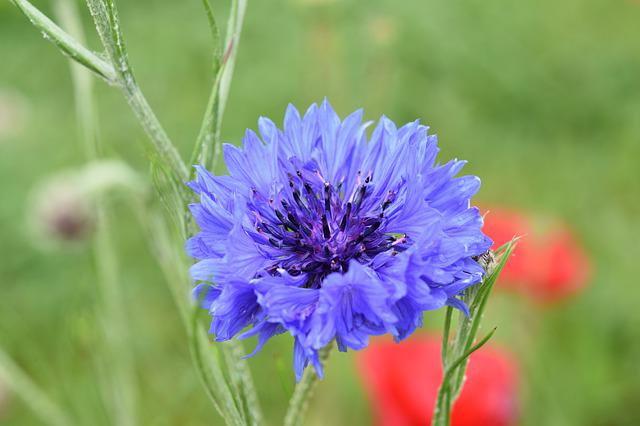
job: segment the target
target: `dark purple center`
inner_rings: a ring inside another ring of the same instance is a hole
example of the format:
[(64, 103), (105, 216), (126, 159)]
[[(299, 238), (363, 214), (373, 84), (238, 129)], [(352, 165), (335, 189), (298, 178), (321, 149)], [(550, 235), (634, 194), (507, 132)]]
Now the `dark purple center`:
[(317, 170), (315, 173), (318, 178), (313, 180), (305, 178), (302, 172), (298, 171), (295, 176), (289, 174), (289, 188), (282, 191), (279, 201), (270, 199), (269, 203), (275, 214), (275, 220), (267, 220), (256, 213), (256, 230), (265, 237), (262, 242), (282, 251), (267, 270), (270, 274), (278, 274), (277, 269), (283, 269), (293, 276), (305, 273), (310, 277), (306, 287), (318, 288), (325, 276), (333, 272), (346, 272), (351, 258), (365, 264), (380, 253), (391, 250), (398, 252), (407, 248), (407, 235), (387, 234), (384, 230), (387, 211), (395, 199), (395, 193), (391, 190), (377, 201), (370, 198), (373, 191), (371, 175), (362, 180), (359, 172), (357, 185), (348, 198), (343, 195), (342, 183), (335, 186), (321, 178)]

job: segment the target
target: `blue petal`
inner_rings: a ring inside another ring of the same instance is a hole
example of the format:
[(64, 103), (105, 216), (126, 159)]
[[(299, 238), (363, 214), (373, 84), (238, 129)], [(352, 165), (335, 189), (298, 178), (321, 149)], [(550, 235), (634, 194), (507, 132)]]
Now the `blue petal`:
[(293, 362), (294, 370), (296, 378), (296, 382), (299, 382), (301, 380), (304, 370), (308, 364), (308, 359), (304, 349), (300, 343), (298, 339), (295, 339), (294, 345), (293, 358)]
[(198, 301), (201, 308), (206, 309), (210, 309), (211, 304), (218, 298), (221, 292), (219, 287), (207, 284), (200, 284), (193, 289), (192, 293), (194, 300)]
[(465, 316), (469, 319), (471, 319), (469, 310), (465, 303), (461, 300), (457, 298), (453, 297), (447, 300), (447, 305), (459, 310), (464, 313)]
[(223, 151), (226, 165), (230, 175), (234, 178), (242, 182), (250, 188), (255, 186), (254, 170), (250, 166), (242, 150), (230, 144), (223, 144)]
[(312, 321), (312, 329), (308, 336), (311, 346), (318, 349), (326, 345), (335, 337), (339, 337), (346, 346), (358, 350), (367, 346), (369, 334), (381, 334), (386, 331), (396, 333), (393, 324), (398, 320), (391, 310), (391, 298), (388, 290), (372, 270), (355, 261), (350, 261), (348, 273), (333, 273), (326, 277), (320, 290), (320, 299)]
[(286, 331), (280, 324), (268, 322), (264, 319), (261, 323), (255, 326), (250, 330), (238, 336), (238, 339), (242, 340), (258, 334), (258, 343), (252, 352), (242, 357), (245, 359), (252, 357), (257, 354), (270, 338), (274, 336), (285, 332)]
[(210, 313), (213, 317), (211, 325), (210, 332), (214, 334), (217, 341), (222, 341), (230, 339), (244, 328), (254, 323), (260, 311), (260, 307), (257, 303), (254, 286), (250, 283), (239, 280), (233, 280), (223, 286), (220, 294), (210, 306)]
[(229, 243), (226, 258), (228, 264), (230, 268), (229, 272), (236, 276), (249, 280), (253, 278), (255, 274), (264, 267), (267, 260), (262, 252), (258, 250), (255, 243), (241, 225), (236, 225), (233, 230), (229, 233)]
[(479, 190), (481, 183), (480, 179), (476, 176), (464, 176), (450, 181), (440, 189), (439, 194), (430, 199), (430, 204), (444, 213), (458, 212), (469, 207), (469, 199)]
[(207, 259), (204, 259), (190, 267), (190, 274), (193, 280), (199, 281), (220, 282), (226, 278), (225, 276), (228, 272), (228, 267), (223, 258), (211, 258)]
[(269, 316), (269, 321), (277, 322), (282, 324), (295, 336), (305, 332), (306, 325), (309, 319), (314, 312), (319, 298), (319, 292), (314, 289), (292, 287), (282, 284), (273, 286), (263, 293), (258, 293), (258, 302)]

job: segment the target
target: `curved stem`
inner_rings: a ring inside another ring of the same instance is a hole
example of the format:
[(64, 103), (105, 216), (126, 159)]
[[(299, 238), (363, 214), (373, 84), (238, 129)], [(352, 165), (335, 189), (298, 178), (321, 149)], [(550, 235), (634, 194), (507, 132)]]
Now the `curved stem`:
[(113, 66), (85, 47), (78, 41), (58, 26), (39, 10), (26, 0), (11, 0), (14, 4), (46, 38), (51, 41), (65, 54), (71, 59), (86, 67), (102, 78), (110, 84), (115, 84), (117, 78), (115, 70)]
[(127, 102), (146, 132), (152, 144), (152, 151), (167, 169), (171, 171), (178, 180), (185, 180), (188, 176), (188, 171), (184, 162), (154, 113), (135, 80), (128, 58), (119, 20), (117, 9), (113, 0), (86, 0), (101, 41), (117, 75), (117, 82), (123, 93)]
[[(318, 381), (318, 377), (315, 370), (310, 365), (305, 371), (300, 381), (296, 386), (290, 401), (289, 406), (284, 421), (284, 426), (301, 426), (303, 423), (304, 416), (308, 407), (310, 398)], [(328, 358), (333, 345), (331, 343), (321, 349), (318, 354), (320, 363), (324, 365)]]

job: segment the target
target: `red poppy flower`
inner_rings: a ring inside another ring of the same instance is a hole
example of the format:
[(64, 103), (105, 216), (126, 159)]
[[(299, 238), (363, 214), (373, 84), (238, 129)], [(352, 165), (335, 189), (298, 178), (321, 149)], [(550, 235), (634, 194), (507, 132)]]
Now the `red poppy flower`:
[(498, 282), (499, 287), (512, 289), (526, 294), (538, 302), (553, 302), (572, 296), (585, 286), (589, 280), (591, 270), (589, 260), (581, 246), (566, 225), (557, 221), (545, 231), (538, 230), (530, 217), (523, 213), (505, 209), (492, 208), (486, 209), (484, 232), (495, 241), (493, 249), (505, 243), (515, 236), (522, 236), (512, 256), (502, 272)]
[[(442, 377), (440, 358), (440, 337), (421, 334), (399, 344), (387, 339), (380, 339), (372, 342), (366, 350), (358, 353), (358, 368), (373, 407), (375, 423), (380, 426), (419, 426), (430, 425), (438, 390)], [(467, 378), (461, 393), (452, 410), (451, 426), (504, 426), (515, 425), (517, 418), (516, 402), (517, 386), (517, 369), (513, 360), (506, 354), (494, 348), (485, 346), (472, 355), (467, 372)]]

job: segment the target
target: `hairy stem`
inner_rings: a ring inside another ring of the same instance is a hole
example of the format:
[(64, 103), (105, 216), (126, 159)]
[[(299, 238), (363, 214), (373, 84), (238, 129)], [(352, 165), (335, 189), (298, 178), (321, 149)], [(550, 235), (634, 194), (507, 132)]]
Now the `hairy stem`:
[(105, 60), (85, 47), (73, 37), (64, 31), (39, 10), (26, 0), (11, 0), (14, 4), (48, 40), (52, 41), (62, 52), (78, 63), (91, 70), (110, 84), (120, 87), (128, 103), (142, 125), (150, 140), (152, 149), (162, 161), (163, 165), (175, 175), (177, 179), (185, 180), (188, 175), (186, 166), (147, 102), (135, 81), (127, 56), (118, 19), (117, 11), (112, 0), (86, 0), (92, 15), (109, 60)]
[(164, 167), (173, 174), (176, 179), (183, 180), (187, 178), (188, 172), (184, 162), (154, 113), (139, 87), (134, 76), (131, 66), (129, 62), (116, 6), (112, 0), (86, 0), (88, 5), (99, 35), (106, 52), (117, 74), (117, 83), (124, 95), (127, 102), (146, 132), (151, 142), (153, 155), (157, 156)]
[[(289, 406), (284, 421), (284, 426), (300, 426), (304, 424), (304, 417), (309, 404), (309, 401), (318, 382), (318, 377), (314, 369), (309, 365), (304, 372), (300, 381), (296, 386), (293, 394), (290, 400)], [(319, 357), (320, 363), (324, 365), (328, 359), (332, 348), (332, 343), (319, 350)]]
[(79, 42), (55, 24), (46, 16), (30, 3), (26, 0), (11, 0), (31, 22), (38, 29), (39, 29), (45, 38), (53, 42), (62, 52), (70, 57), (74, 61), (87, 68), (102, 78), (110, 84), (115, 84), (117, 79), (116, 72), (113, 66), (85, 47)]

